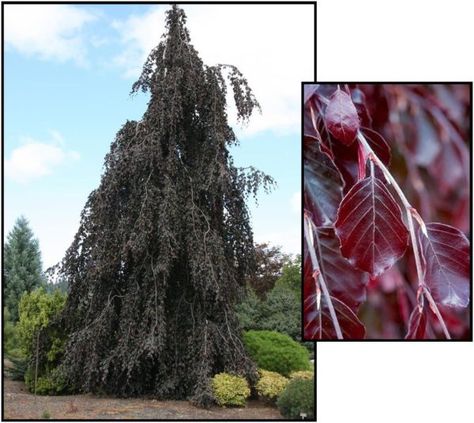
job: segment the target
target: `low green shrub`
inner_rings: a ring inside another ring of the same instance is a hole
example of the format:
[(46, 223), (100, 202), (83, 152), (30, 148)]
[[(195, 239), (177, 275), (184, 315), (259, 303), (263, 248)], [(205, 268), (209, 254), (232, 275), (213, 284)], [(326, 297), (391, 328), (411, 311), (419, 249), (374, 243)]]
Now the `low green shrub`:
[(248, 383), (244, 377), (233, 375), (226, 373), (219, 373), (212, 378), (212, 388), (214, 397), (218, 405), (223, 406), (229, 405), (234, 406), (245, 406), (246, 400), (250, 394), (250, 389)]
[(255, 387), (257, 392), (259, 396), (267, 400), (274, 401), (282, 393), (289, 381), (287, 378), (275, 372), (259, 369), (259, 379)]
[(277, 401), (277, 405), (283, 417), (290, 419), (301, 419), (301, 413), (307, 414), (306, 415), (305, 419), (309, 420), (314, 418), (315, 413), (314, 408), (315, 393), (314, 390), (314, 380), (295, 378), (289, 382), (285, 389), (279, 397)]
[[(67, 386), (64, 378), (59, 368), (54, 368), (48, 375), (38, 376), (37, 381), (36, 390), (36, 394), (41, 395), (57, 395), (64, 394), (68, 392)], [(25, 383), (27, 387), (30, 392), (35, 393), (35, 378), (34, 371), (30, 367), (25, 374)]]
[(289, 379), (301, 379), (310, 380), (314, 378), (314, 372), (310, 370), (306, 371), (300, 371), (292, 372), (289, 377), (291, 378)]
[(259, 331), (251, 330), (244, 333), (243, 339), (248, 352), (259, 368), (270, 371), (276, 372), (282, 375), (287, 376), (294, 371), (310, 369), (309, 358), (309, 353), (307, 349), (292, 339), (287, 335), (272, 331)]
[[(44, 288), (41, 287), (29, 293), (24, 293), (19, 304), (19, 312), (20, 318), (17, 327), (20, 344), (25, 354), (31, 357), (35, 351), (37, 331), (47, 327), (52, 319), (62, 311), (66, 301), (66, 295), (62, 293), (58, 290), (51, 294), (47, 293)], [(53, 355), (56, 359), (57, 352)], [(59, 347), (55, 345), (56, 350)]]
[[(66, 301), (66, 295), (58, 290), (49, 293), (42, 287), (28, 293), (24, 293), (20, 300), (19, 309), (20, 319), (17, 326), (22, 353), (27, 357), (30, 364), (25, 373), (24, 378), (26, 385), (31, 392), (35, 392), (35, 355), (38, 347), (37, 343), (42, 344), (46, 349), (45, 360), (39, 360), (36, 388), (36, 393), (40, 395), (56, 395), (67, 392), (66, 384), (61, 372), (58, 368), (64, 349), (66, 338), (61, 327), (50, 323), (61, 313)], [(43, 339), (40, 343), (39, 339), (40, 333)]]

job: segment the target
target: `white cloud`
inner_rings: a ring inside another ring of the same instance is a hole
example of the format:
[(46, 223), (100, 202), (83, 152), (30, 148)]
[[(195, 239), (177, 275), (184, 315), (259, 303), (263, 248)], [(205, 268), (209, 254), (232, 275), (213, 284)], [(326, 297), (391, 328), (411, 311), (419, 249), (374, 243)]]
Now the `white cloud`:
[(64, 146), (64, 139), (62, 135), (59, 131), (55, 130), (51, 130), (50, 133), (53, 141), (62, 146)]
[(290, 254), (301, 254), (301, 234), (299, 228), (295, 227), (294, 230), (289, 230), (273, 232), (259, 232), (257, 227), (254, 228), (255, 232), (254, 237), (256, 243), (263, 243), (267, 242), (274, 246), (278, 246), (282, 247), (283, 252)]
[(13, 48), (23, 54), (28, 55), (38, 56), (42, 59), (51, 59), (61, 61), (71, 60), (83, 66), (86, 62), (86, 47), (81, 30), (85, 24), (96, 19), (94, 15), (82, 8), (68, 5), (54, 4), (47, 5), (29, 4), (10, 4), (4, 6), (4, 33), (6, 46)]
[(296, 214), (299, 215), (301, 215), (301, 192), (299, 191), (297, 192), (295, 192), (291, 198), (290, 202), (292, 211)]
[(93, 35), (89, 40), (91, 44), (94, 48), (97, 48), (110, 44), (110, 40), (108, 38), (101, 36)]
[(29, 137), (24, 137), (22, 140), (23, 144), (12, 151), (10, 158), (5, 160), (5, 173), (7, 177), (23, 184), (32, 180), (52, 173), (53, 169), (72, 160), (79, 160), (79, 153), (71, 150), (65, 150), (63, 136), (57, 131), (51, 131), (52, 140), (48, 142), (41, 142)]
[[(314, 14), (312, 5), (183, 5), (188, 18), (188, 26), (193, 44), (206, 64), (227, 63), (237, 65), (247, 78), (262, 107), (262, 115), (254, 115), (245, 131), (246, 135), (264, 130), (273, 130), (279, 134), (300, 132), (300, 103), (301, 81), (314, 79)], [(158, 6), (145, 15), (131, 17), (127, 20), (114, 22), (114, 28), (121, 33), (124, 50), (122, 54), (115, 58), (115, 63), (123, 68), (125, 77), (134, 78), (138, 76), (145, 59), (153, 47), (157, 45), (164, 30), (164, 12), (168, 7)], [(233, 127), (237, 122), (230, 120)]]

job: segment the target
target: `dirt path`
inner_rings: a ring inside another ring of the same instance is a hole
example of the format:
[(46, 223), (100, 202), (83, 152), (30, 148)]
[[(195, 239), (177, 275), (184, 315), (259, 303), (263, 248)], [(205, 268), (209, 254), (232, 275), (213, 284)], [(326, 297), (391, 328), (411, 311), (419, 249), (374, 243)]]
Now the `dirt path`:
[(35, 419), (44, 418), (43, 413), (47, 412), (52, 419), (172, 419), (180, 420), (185, 419), (214, 419), (218, 420), (235, 419), (283, 419), (277, 408), (269, 406), (257, 401), (248, 401), (246, 408), (225, 408), (215, 407), (208, 410), (195, 407), (185, 401), (164, 401), (137, 399), (126, 399), (106, 398), (90, 395), (50, 396), (35, 396), (28, 392), (23, 382), (19, 382), (4, 378), (4, 419)]

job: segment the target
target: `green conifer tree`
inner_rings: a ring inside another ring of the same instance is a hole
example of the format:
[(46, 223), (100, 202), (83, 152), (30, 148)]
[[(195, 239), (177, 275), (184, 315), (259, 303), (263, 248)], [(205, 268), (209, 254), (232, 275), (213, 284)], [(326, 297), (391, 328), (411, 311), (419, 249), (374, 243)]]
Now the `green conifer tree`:
[(34, 238), (34, 234), (30, 228), (28, 221), (25, 217), (21, 216), (16, 221), (14, 227), (7, 237), (7, 242), (4, 247), (4, 289), (3, 293), (5, 300), (5, 305), (9, 313), (12, 322), (18, 322), (18, 305), (21, 297), (24, 292), (30, 292), (44, 282), (44, 276), (42, 270), (41, 254), (38, 240)]

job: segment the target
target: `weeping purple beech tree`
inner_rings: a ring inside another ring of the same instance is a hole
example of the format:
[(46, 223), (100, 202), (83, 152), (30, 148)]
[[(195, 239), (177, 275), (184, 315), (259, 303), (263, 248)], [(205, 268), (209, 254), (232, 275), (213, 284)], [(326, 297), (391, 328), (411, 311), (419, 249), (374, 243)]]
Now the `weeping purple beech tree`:
[[(175, 5), (167, 13), (166, 32), (158, 46), (152, 50), (132, 91), (143, 91), (151, 94), (147, 109), (141, 121), (128, 121), (118, 133), (105, 159), (105, 171), (99, 187), (91, 193), (82, 212), (79, 230), (59, 267), (59, 274), (68, 281), (69, 293), (63, 314), (53, 324), (65, 332), (65, 347), (57, 368), (70, 388), (87, 392), (103, 392), (120, 396), (153, 395), (158, 398), (191, 399), (202, 406), (212, 402), (209, 380), (216, 373), (226, 371), (244, 375), (252, 380), (256, 369), (244, 350), (234, 305), (241, 295), (245, 279), (253, 270), (255, 254), (246, 200), (249, 195), (256, 195), (260, 185), (269, 190), (273, 183), (272, 178), (252, 168), (240, 169), (234, 166), (228, 148), (237, 142), (226, 113), (226, 85), (231, 84), (239, 121), (246, 121), (259, 106), (246, 80), (236, 67), (228, 65), (206, 66), (191, 43), (184, 11)], [(43, 337), (41, 351), (46, 352), (50, 347), (47, 337)], [(45, 355), (38, 369), (44, 371)]]

